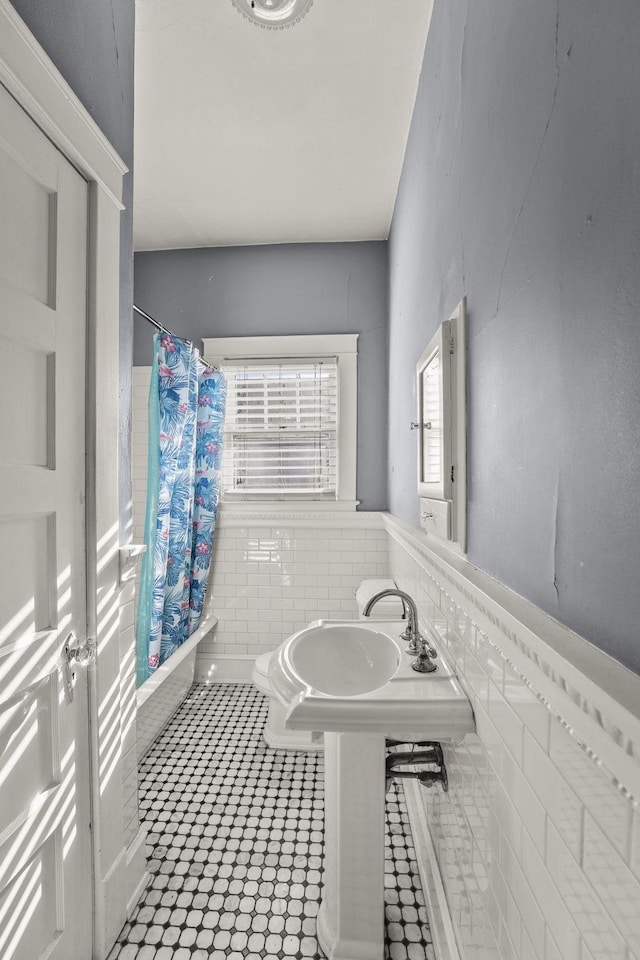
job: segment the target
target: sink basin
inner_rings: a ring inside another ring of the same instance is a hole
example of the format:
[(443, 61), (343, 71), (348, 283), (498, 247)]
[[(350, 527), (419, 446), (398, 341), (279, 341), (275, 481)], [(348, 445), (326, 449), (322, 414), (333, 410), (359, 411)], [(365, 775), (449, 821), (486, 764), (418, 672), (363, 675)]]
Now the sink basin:
[(411, 739), (458, 740), (475, 729), (471, 705), (454, 674), (440, 653), (436, 660), (438, 668), (435, 673), (423, 674), (413, 671), (410, 665), (414, 657), (406, 653), (406, 641), (399, 639), (407, 621), (352, 621), (316, 621), (284, 642), (271, 662), (269, 676), (272, 689), (287, 710), (285, 725), (292, 729), (354, 733), (375, 733), (390, 737)]
[(298, 633), (288, 647), (288, 658), (292, 669), (310, 688), (331, 696), (352, 696), (366, 693), (381, 687), (395, 674), (400, 662), (400, 653), (397, 646), (389, 636), (377, 630), (361, 630), (351, 624), (331, 624), (309, 628)]

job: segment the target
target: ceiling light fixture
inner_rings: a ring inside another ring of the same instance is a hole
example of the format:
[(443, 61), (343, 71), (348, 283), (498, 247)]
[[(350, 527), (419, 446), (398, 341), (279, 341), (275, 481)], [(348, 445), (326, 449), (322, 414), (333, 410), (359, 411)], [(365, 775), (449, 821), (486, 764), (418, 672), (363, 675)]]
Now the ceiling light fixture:
[(242, 15), (257, 25), (271, 29), (283, 29), (295, 25), (307, 14), (314, 0), (231, 0), (235, 7)]

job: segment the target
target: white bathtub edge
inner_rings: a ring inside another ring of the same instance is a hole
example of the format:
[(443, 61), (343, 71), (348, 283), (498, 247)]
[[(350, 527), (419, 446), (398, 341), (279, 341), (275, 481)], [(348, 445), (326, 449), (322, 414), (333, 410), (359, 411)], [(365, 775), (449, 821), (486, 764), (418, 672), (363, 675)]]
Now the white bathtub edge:
[(166, 676), (175, 670), (193, 652), (205, 635), (211, 631), (218, 621), (214, 615), (208, 615), (202, 621), (194, 632), (165, 663), (160, 666), (137, 690), (137, 706), (139, 710), (143, 706), (162, 684)]
[(256, 655), (248, 654), (233, 654), (197, 653), (196, 660), (194, 681), (202, 683), (233, 682), (251, 682), (251, 676), (256, 659)]

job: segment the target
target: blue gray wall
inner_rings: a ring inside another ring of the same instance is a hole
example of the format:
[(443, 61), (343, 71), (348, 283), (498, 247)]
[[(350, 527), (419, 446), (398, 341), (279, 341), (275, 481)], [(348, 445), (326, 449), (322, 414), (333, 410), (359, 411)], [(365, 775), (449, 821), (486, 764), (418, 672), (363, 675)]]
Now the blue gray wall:
[(436, 0), (390, 240), (389, 504), (391, 512), (417, 525), (414, 437), (408, 426), (414, 414), (413, 367), (437, 326), (465, 293), (468, 299), (469, 512), (468, 559), (640, 673), (640, 7), (637, 0), (537, 0), (533, 2)]
[(131, 481), (130, 438), (131, 416), (131, 376), (133, 340), (131, 309), (133, 290), (133, 242), (132, 235), (134, 68), (134, 0), (11, 0), (14, 7), (131, 171), (125, 176), (123, 201), (126, 208), (121, 217), (120, 298), (119, 467), (121, 533), (126, 539), (130, 528)]
[[(387, 321), (387, 242), (355, 243), (302, 244), (199, 249), (141, 253), (135, 255), (135, 303), (179, 335), (198, 341), (204, 337), (302, 334), (359, 333), (358, 379), (359, 384), (357, 496), (362, 510), (386, 509)], [(134, 363), (151, 363), (153, 327), (138, 317), (135, 322)]]

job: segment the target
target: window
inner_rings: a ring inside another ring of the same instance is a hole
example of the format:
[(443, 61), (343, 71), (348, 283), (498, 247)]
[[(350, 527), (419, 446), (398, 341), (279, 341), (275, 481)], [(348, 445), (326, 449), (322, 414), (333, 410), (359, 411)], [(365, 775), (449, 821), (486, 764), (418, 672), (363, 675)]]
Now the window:
[(466, 433), (465, 410), (465, 302), (463, 299), (450, 319), (442, 323), (418, 362), (416, 383), (418, 423), (418, 492), (420, 499), (420, 521), (422, 528), (437, 539), (446, 542), (464, 553), (466, 537)]
[(228, 501), (260, 500), (265, 501), (315, 501), (355, 509), (356, 391), (357, 335), (238, 338), (205, 340), (205, 357), (222, 369), (227, 379), (228, 389), (222, 479), (222, 496)]
[(265, 361), (248, 360), (223, 363), (222, 368), (228, 384), (223, 471), (223, 493), (271, 494), (277, 493), (335, 498), (337, 481), (337, 360), (332, 357), (318, 360), (300, 359)]

